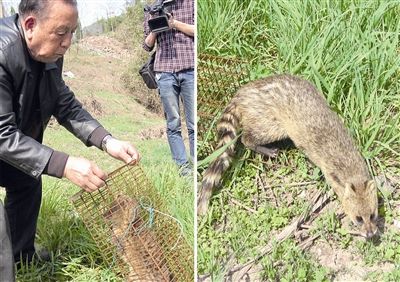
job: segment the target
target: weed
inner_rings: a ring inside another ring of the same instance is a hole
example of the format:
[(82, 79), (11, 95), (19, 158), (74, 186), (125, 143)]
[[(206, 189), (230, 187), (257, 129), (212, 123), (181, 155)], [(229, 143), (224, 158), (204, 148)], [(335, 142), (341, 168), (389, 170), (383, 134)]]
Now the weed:
[(272, 255), (266, 257), (261, 260), (261, 264), (263, 267), (263, 271), (261, 274), (263, 280), (270, 281), (329, 281), (331, 276), (329, 270), (324, 268), (320, 268), (317, 263), (312, 260), (309, 255), (305, 254), (302, 250), (298, 248), (295, 241), (291, 240), (287, 240), (281, 244), (275, 245), (271, 254)]

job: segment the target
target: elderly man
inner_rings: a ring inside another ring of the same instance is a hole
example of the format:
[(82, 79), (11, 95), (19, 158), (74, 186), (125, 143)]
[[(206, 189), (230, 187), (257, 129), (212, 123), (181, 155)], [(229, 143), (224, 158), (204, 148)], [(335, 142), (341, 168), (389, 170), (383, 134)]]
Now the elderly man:
[(41, 175), (45, 174), (60, 178), (64, 177), (88, 192), (94, 191), (103, 186), (107, 175), (95, 164), (83, 158), (70, 156), (62, 152), (57, 151), (42, 144), (43, 133), (51, 116), (55, 117), (59, 123), (81, 140), (87, 146), (95, 146), (102, 149), (111, 156), (127, 163), (139, 160), (139, 154), (130, 143), (115, 139), (89, 114), (75, 98), (73, 93), (65, 84), (62, 78), (63, 57), (71, 43), (72, 37), (78, 25), (78, 13), (76, 0), (21, 0), (19, 7), (19, 14), (0, 20), (0, 186), (6, 187), (5, 207), (9, 221), (14, 258), (17, 263), (20, 259), (30, 262), (35, 255), (34, 240), (42, 193)]

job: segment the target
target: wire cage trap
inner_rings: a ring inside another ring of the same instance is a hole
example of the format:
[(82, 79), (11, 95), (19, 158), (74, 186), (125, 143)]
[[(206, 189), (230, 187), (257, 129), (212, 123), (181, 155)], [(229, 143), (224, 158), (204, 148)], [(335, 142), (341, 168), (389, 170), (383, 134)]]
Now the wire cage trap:
[[(203, 144), (212, 140), (213, 136), (210, 134), (204, 134), (208, 130), (214, 126), (215, 118), (220, 115), (239, 87), (250, 79), (248, 63), (239, 59), (227, 58), (203, 53), (198, 56), (197, 79), (197, 103), (198, 107), (197, 111), (198, 117), (198, 144)], [(208, 156), (214, 149), (204, 146), (198, 148), (198, 156), (203, 157)], [(209, 141), (206, 137), (210, 139)]]
[(74, 195), (71, 199), (74, 206), (100, 250), (105, 261), (122, 277), (127, 281), (193, 281), (194, 277), (193, 268), (194, 263), (193, 250), (184, 238), (181, 223), (167, 213), (159, 194), (150, 182), (139, 165), (126, 165), (110, 173), (105, 186), (94, 192), (90, 193), (81, 191)]

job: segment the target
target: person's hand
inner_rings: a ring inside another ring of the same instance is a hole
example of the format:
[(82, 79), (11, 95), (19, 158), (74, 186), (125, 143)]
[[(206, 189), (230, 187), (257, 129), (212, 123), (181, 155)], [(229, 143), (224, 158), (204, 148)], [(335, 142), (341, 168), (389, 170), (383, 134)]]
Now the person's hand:
[(109, 155), (126, 163), (127, 164), (132, 163), (136, 163), (140, 160), (140, 156), (138, 152), (134, 146), (128, 142), (119, 140), (111, 137), (107, 142), (106, 145), (106, 151)]
[(107, 176), (96, 164), (86, 159), (69, 156), (64, 170), (64, 176), (72, 182), (88, 192), (92, 192), (96, 190), (105, 185), (105, 181)]
[(168, 20), (168, 24), (170, 29), (174, 29), (175, 27), (175, 20), (172, 14), (168, 13), (167, 14)]

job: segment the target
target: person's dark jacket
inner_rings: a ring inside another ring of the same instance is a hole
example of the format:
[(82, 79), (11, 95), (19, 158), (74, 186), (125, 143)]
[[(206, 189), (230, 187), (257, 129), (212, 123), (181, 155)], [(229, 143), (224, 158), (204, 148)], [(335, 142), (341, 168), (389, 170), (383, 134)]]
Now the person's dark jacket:
[[(109, 133), (83, 108), (81, 103), (75, 99), (73, 92), (66, 86), (62, 78), (63, 59), (59, 59), (56, 63), (46, 63), (39, 82), (33, 79), (39, 75), (31, 67), (32, 61), (27, 48), (18, 15), (0, 19), (0, 163), (0, 185), (4, 186), (10, 182), (11, 173), (16, 174), (12, 177), (18, 176), (20, 171), (38, 180), (42, 173), (58, 177), (62, 176), (68, 156), (41, 144), (44, 130), (53, 115), (58, 122), (76, 136), (88, 146), (94, 145), (100, 148), (102, 138)], [(35, 85), (39, 88), (40, 106), (39, 104), (40, 113), (35, 113), (33, 97), (35, 92)], [(39, 122), (35, 122), (39, 114)]]

